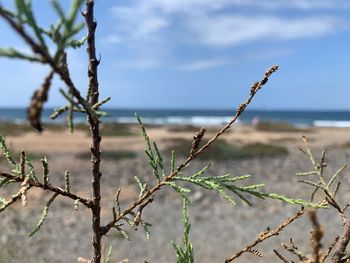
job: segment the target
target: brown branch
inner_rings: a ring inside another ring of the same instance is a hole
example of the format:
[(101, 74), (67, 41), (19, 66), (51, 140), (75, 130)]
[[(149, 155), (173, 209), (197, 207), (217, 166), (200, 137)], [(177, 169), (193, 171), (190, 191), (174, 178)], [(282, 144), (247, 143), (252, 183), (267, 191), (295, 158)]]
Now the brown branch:
[(290, 238), (290, 245), (285, 243), (281, 243), (282, 248), (283, 248), (289, 252), (297, 256), (301, 262), (306, 262), (310, 259), (309, 258), (305, 256), (303, 252), (302, 253), (294, 243), (292, 238)]
[(247, 100), (238, 106), (235, 114), (229, 122), (221, 129), (204, 145), (198, 150), (192, 154), (182, 163), (170, 174), (166, 176), (156, 185), (145, 193), (145, 194), (132, 204), (119, 215), (114, 219), (110, 221), (107, 225), (101, 227), (101, 231), (102, 235), (107, 234), (110, 229), (119, 221), (129, 214), (138, 206), (143, 204), (150, 197), (163, 186), (169, 181), (170, 181), (180, 172), (192, 161), (199, 155), (202, 153), (226, 131), (227, 131), (238, 118), (246, 108), (251, 102), (257, 92), (266, 84), (267, 80), (272, 74), (278, 70), (278, 65), (273, 65), (266, 71), (262, 79), (258, 82), (254, 82), (250, 90), (250, 94)]
[(323, 238), (324, 232), (322, 227), (318, 221), (316, 211), (314, 210), (310, 210), (309, 213), (309, 217), (312, 224), (314, 228), (311, 230), (310, 237), (310, 243), (312, 248), (312, 252), (313, 262), (315, 263), (319, 263), (320, 261), (320, 249), (322, 248), (321, 239)]
[(31, 101), (30, 105), (27, 110), (27, 118), (33, 128), (40, 132), (42, 131), (41, 117), (44, 104), (48, 99), (49, 90), (51, 86), (52, 79), (54, 74), (54, 70), (51, 70), (40, 87), (40, 88), (35, 91), (31, 99)]
[[(88, 114), (88, 121), (90, 126), (91, 138), (91, 148), (90, 146), (91, 156), (92, 182), (92, 198), (93, 204), (91, 209), (92, 211), (92, 221), (93, 235), (92, 239), (93, 251), (93, 256), (90, 263), (101, 263), (101, 240), (102, 236), (101, 229), (101, 209), (100, 202), (101, 198), (100, 189), (100, 182), (102, 174), (100, 170), (101, 154), (100, 146), (101, 140), (99, 122), (94, 119), (92, 115)], [(94, 0), (88, 0), (86, 3), (86, 11), (82, 14), (84, 15), (88, 31), (87, 36), (87, 50), (89, 62), (88, 69), (89, 85), (88, 89), (89, 105), (97, 105), (99, 98), (99, 89), (97, 68), (99, 64), (99, 62), (96, 57), (95, 44), (95, 33), (97, 24), (94, 18)]]
[(327, 250), (322, 254), (320, 258), (320, 262), (323, 262), (321, 263), (325, 262), (325, 261), (328, 257), (333, 249), (336, 245), (340, 238), (338, 235), (334, 240), (329, 246)]
[(272, 237), (273, 236), (279, 235), (280, 232), (294, 221), (299, 218), (304, 214), (304, 208), (302, 207), (298, 212), (291, 217), (286, 220), (280, 225), (278, 227), (271, 231), (266, 232), (260, 235), (259, 236), (256, 240), (246, 246), (246, 247), (232, 255), (231, 257), (225, 260), (225, 263), (227, 263), (231, 262), (239, 257), (244, 253), (251, 251), (255, 246), (267, 239)]
[(205, 133), (206, 129), (203, 127), (201, 127), (199, 131), (194, 135), (192, 144), (190, 152), (190, 156), (194, 155), (198, 150), (199, 148), (200, 143)]
[(11, 197), (11, 199), (6, 202), (1, 208), (0, 206), (0, 213), (7, 209), (7, 208), (13, 204), (18, 200), (22, 198), (23, 194), (28, 191), (31, 187), (32, 186), (28, 185), (24, 188), (22, 186), (21, 190)]
[(18, 34), (32, 49), (34, 53), (40, 55), (42, 59), (42, 63), (47, 63), (50, 62), (46, 59), (50, 57), (47, 48), (37, 43), (33, 39), (25, 30), (22, 24), (16, 22), (0, 5), (0, 16), (12, 27), (14, 31), (18, 33)]
[(289, 263), (289, 261), (282, 256), (275, 248), (273, 251), (277, 256), (279, 259), (285, 263)]
[(346, 261), (342, 260), (346, 253), (346, 248), (350, 240), (350, 219), (347, 219), (345, 223), (344, 230), (344, 231), (342, 235), (339, 240), (337, 248), (332, 258), (332, 262), (337, 263), (341, 263)]
[[(84, 198), (70, 192), (68, 192), (58, 187), (57, 187), (39, 182), (40, 181), (29, 180), (28, 185), (32, 186), (30, 187), (35, 187), (40, 188), (44, 190), (51, 191), (74, 200), (78, 200), (87, 207), (89, 208), (92, 206), (92, 202), (90, 199)], [(0, 175), (2, 177), (4, 177), (17, 182), (24, 182), (25, 178), (22, 178), (12, 174), (1, 172)]]

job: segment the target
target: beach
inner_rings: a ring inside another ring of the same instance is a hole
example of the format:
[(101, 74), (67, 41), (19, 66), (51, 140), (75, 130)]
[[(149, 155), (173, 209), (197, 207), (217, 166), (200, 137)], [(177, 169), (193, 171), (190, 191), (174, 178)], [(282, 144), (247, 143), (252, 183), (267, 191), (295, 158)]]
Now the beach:
[[(225, 155), (196, 160), (183, 173), (190, 175), (200, 170), (209, 163), (213, 163), (206, 175), (211, 176), (230, 173), (234, 176), (252, 174), (249, 183), (265, 183), (267, 192), (279, 193), (294, 198), (310, 199), (311, 188), (299, 183), (295, 173), (311, 170), (311, 166), (304, 154), (298, 149), (302, 146), (302, 135), (306, 136), (317, 157), (319, 157), (322, 149), (328, 149), (327, 162), (330, 175), (342, 165), (350, 162), (350, 128), (325, 128), (317, 127), (285, 129), (273, 127), (257, 129), (249, 125), (240, 125), (233, 126), (222, 138), (227, 145), (234, 145), (240, 149), (247, 145), (253, 149), (264, 148), (257, 153), (251, 150), (245, 155), (233, 155), (231, 159)], [(81, 205), (76, 212), (72, 201), (59, 197), (51, 207), (47, 220), (41, 231), (31, 238), (27, 236), (38, 222), (45, 200), (50, 199), (47, 192), (31, 188), (28, 194), (28, 206), (23, 209), (20, 202), (1, 214), (0, 244), (1, 248), (0, 262), (23, 262), (23, 258), (27, 258), (26, 262), (77, 262), (77, 256), (90, 257), (91, 224), (89, 212)], [(235, 252), (254, 240), (267, 226), (274, 228), (300, 208), (296, 205), (290, 205), (274, 200), (261, 200), (249, 197), (252, 207), (236, 199), (237, 205), (233, 206), (215, 193), (190, 186), (192, 203), (189, 210), (192, 227), (190, 237), (193, 242), (197, 263), (222, 262)], [(150, 185), (156, 183), (144, 152), (145, 142), (137, 125), (128, 124), (106, 128), (102, 143), (102, 221), (107, 222), (112, 218), (111, 210), (115, 193), (121, 188), (120, 201), (124, 209), (138, 197), (138, 187), (134, 179), (135, 174)], [(86, 127), (80, 127), (72, 135), (64, 129), (48, 129), (41, 134), (31, 131), (25, 131), (15, 135), (5, 134), (7, 143), (14, 152), (25, 151), (32, 158), (39, 178), (41, 173), (40, 158), (47, 156), (53, 185), (63, 186), (65, 170), (69, 170), (71, 177), (71, 191), (86, 197), (90, 196), (89, 134)], [(143, 216), (145, 220), (153, 225), (150, 240), (146, 240), (142, 227), (136, 232), (130, 229), (131, 242), (125, 239), (118, 232), (114, 231), (104, 239), (105, 248), (113, 247), (112, 262), (119, 262), (126, 258), (131, 262), (174, 262), (176, 258), (170, 240), (181, 244), (182, 232), (182, 202), (177, 193), (170, 188), (166, 187), (156, 195), (154, 202), (145, 209)], [(191, 141), (198, 127), (188, 126), (174, 126), (146, 125), (150, 139), (156, 141), (160, 150), (164, 154), (166, 166), (170, 167), (170, 150), (173, 146), (178, 149), (177, 164), (184, 160), (186, 151), (190, 149)], [(280, 247), (280, 242), (288, 242), (291, 236), (300, 249), (305, 249), (305, 253), (310, 253), (309, 236), (310, 224), (306, 215), (290, 226), (280, 235), (256, 247), (265, 256), (260, 258), (251, 254), (244, 255), (236, 262), (277, 262), (272, 250), (276, 248), (285, 253)], [(318, 213), (321, 224), (324, 224), (326, 233), (324, 241), (325, 246), (343, 231), (339, 228), (340, 220), (334, 211), (323, 210)], [(17, 189), (11, 186), (5, 190), (1, 188), (1, 197), (8, 197)], [(210, 139), (219, 127), (210, 126), (205, 135), (204, 140)], [(1, 171), (9, 171), (8, 163), (1, 157)], [(349, 200), (350, 194), (343, 190), (340, 200)], [(349, 182), (349, 178), (345, 176), (341, 179), (345, 187)], [(182, 149), (184, 143), (188, 143), (188, 148)], [(124, 132), (118, 133), (118, 128)]]

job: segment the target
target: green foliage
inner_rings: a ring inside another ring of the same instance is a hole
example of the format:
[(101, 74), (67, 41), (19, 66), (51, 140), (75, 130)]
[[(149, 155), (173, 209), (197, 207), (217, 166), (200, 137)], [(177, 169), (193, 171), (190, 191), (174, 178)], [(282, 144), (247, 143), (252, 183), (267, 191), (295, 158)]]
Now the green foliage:
[(142, 198), (144, 194), (147, 190), (147, 183), (143, 183), (137, 176), (134, 176), (135, 180), (137, 183), (140, 189), (139, 198)]
[(183, 224), (184, 228), (183, 237), (183, 247), (178, 246), (173, 240), (172, 243), (175, 250), (177, 261), (175, 262), (180, 263), (194, 263), (194, 253), (192, 244), (191, 244), (189, 239), (190, 229), (191, 226), (189, 221), (188, 208), (188, 201), (185, 199), (183, 199)]
[(46, 157), (45, 157), (42, 159), (41, 160), (43, 168), (43, 181), (45, 185), (50, 185), (51, 183), (50, 184), (49, 171), (49, 167), (48, 162)]
[(109, 248), (105, 259), (105, 263), (110, 263), (111, 259), (112, 251), (112, 246), (109, 246)]
[(12, 166), (13, 170), (18, 172), (19, 171), (19, 167), (16, 162), (15, 162), (12, 154), (10, 150), (7, 146), (5, 142), (5, 139), (3, 135), (1, 133), (0, 136), (0, 148), (2, 151), (4, 156), (10, 165)]
[[(208, 190), (216, 191), (220, 195), (231, 203), (231, 204), (236, 205), (236, 200), (229, 194), (233, 194), (243, 201), (249, 205), (252, 205), (247, 196), (247, 195), (251, 195), (261, 199), (269, 198), (279, 200), (291, 204), (301, 205), (309, 207), (326, 207), (322, 204), (315, 204), (305, 201), (301, 199), (292, 199), (278, 194), (265, 192), (261, 190), (266, 184), (257, 184), (241, 186), (237, 185), (238, 182), (247, 180), (252, 177), (250, 175), (246, 175), (233, 177), (229, 174), (218, 176), (205, 176), (205, 172), (209, 169), (209, 165), (191, 176), (185, 176), (181, 175), (174, 177), (174, 180), (186, 182), (193, 184)], [(184, 198), (188, 200), (187, 195), (190, 191), (189, 189), (178, 185), (173, 182), (166, 183), (171, 186)]]
[(46, 204), (44, 209), (42, 213), (38, 223), (34, 230), (29, 234), (29, 237), (31, 237), (39, 231), (43, 225), (47, 217), (49, 210), (49, 208), (50, 206), (58, 195), (58, 193), (54, 193), (51, 198), (50, 198)]
[[(247, 144), (240, 147), (235, 145), (230, 144), (225, 140), (219, 139), (208, 149), (200, 155), (198, 157), (199, 159), (212, 161), (213, 159), (218, 161), (222, 160), (239, 159), (258, 158), (267, 157), (282, 156), (288, 154), (287, 148), (280, 146), (269, 144), (255, 143), (251, 144)], [(184, 156), (188, 155), (189, 149), (192, 141), (183, 139), (171, 140), (169, 148), (168, 146), (165, 151), (169, 152), (172, 148), (178, 154), (176, 155)], [(207, 142), (204, 140), (203, 144)]]
[(146, 143), (146, 147), (145, 152), (149, 160), (149, 164), (150, 164), (153, 170), (153, 174), (159, 182), (161, 179), (161, 174), (164, 178), (165, 174), (165, 170), (163, 158), (155, 142), (152, 143), (141, 120), (141, 119), (137, 113), (135, 113), (136, 118), (141, 129), (143, 138), (144, 138)]
[(37, 56), (33, 55), (29, 55), (22, 52), (13, 48), (0, 48), (0, 57), (6, 57), (12, 59), (12, 58), (26, 60), (32, 62), (37, 62), (41, 63), (43, 62), (41, 58)]
[(129, 125), (125, 124), (115, 123), (105, 123), (101, 125), (101, 132), (102, 136), (108, 136), (106, 137), (113, 136), (132, 136), (136, 134), (131, 130)]
[[(174, 176), (164, 182), (164, 184), (173, 188), (186, 202), (190, 202), (188, 195), (191, 191), (190, 189), (177, 183), (176, 180), (193, 184), (208, 190), (216, 191), (220, 195), (234, 205), (236, 205), (236, 200), (229, 194), (233, 194), (245, 202), (249, 205), (251, 204), (246, 195), (254, 196), (261, 199), (269, 198), (279, 200), (290, 204), (294, 204), (312, 207), (325, 207), (325, 204), (315, 204), (299, 199), (292, 199), (279, 194), (265, 192), (261, 190), (266, 184), (257, 184), (241, 186), (237, 185), (237, 182), (249, 179), (252, 176), (246, 175), (233, 177), (229, 174), (218, 176), (208, 176), (204, 175), (210, 166), (209, 164), (192, 176), (184, 176), (182, 172), (179, 172)], [(285, 149), (275, 146), (269, 146), (267, 149), (265, 145), (260, 144), (248, 145), (241, 147), (242, 152), (236, 150), (236, 148), (232, 147), (223, 140), (218, 140), (216, 145), (215, 157), (221, 154), (227, 158), (233, 154), (240, 157), (245, 156), (252, 156), (253, 154), (260, 157), (269, 154), (285, 153)], [(160, 181), (159, 169), (161, 171), (164, 179), (165, 174), (165, 170), (163, 158), (155, 142), (152, 147), (152, 143), (139, 116), (136, 113), (136, 117), (141, 129), (147, 146), (145, 150), (147, 156), (151, 167), (156, 178)], [(136, 176), (136, 180), (140, 188), (140, 196), (142, 196), (147, 187)], [(172, 151), (171, 166), (170, 170), (172, 174), (175, 170), (175, 151)], [(213, 146), (209, 151), (213, 149), (215, 146)], [(187, 149), (187, 154), (190, 152)]]
[(38, 181), (38, 178), (36, 176), (35, 170), (33, 165), (30, 159), (26, 156), (25, 159), (25, 163), (27, 164), (29, 171), (29, 175), (28, 173), (29, 178), (35, 181)]
[[(57, 23), (53, 24), (52, 23), (48, 29), (41, 28), (36, 21), (31, 2), (27, 0), (16, 0), (15, 3), (16, 11), (2, 10), (16, 20), (21, 24), (26, 24), (33, 32), (38, 44), (43, 48), (45, 52), (49, 52), (47, 41), (49, 38), (56, 46), (56, 52), (54, 56), (57, 62), (61, 60), (64, 50), (69, 47), (75, 48), (84, 44), (85, 38), (81, 40), (74, 39), (75, 37), (84, 27), (84, 23), (76, 23), (76, 19), (84, 0), (74, 0), (71, 5), (70, 10), (67, 16), (57, 0), (51, 0), (52, 7), (60, 19)], [(12, 48), (4, 48), (0, 50), (0, 56), (4, 57), (15, 58), (36, 62), (44, 62), (42, 58), (35, 54), (33, 55), (28, 55)]]

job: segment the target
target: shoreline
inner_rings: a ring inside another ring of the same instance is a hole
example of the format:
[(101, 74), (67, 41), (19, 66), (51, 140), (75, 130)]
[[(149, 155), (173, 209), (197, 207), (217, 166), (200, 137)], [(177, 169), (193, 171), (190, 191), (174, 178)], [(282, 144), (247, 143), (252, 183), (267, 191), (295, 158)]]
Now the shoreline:
[[(260, 130), (249, 125), (241, 125), (235, 125), (225, 134), (221, 137), (230, 143), (242, 145), (252, 143), (261, 143), (282, 145), (290, 148), (294, 146), (298, 146), (303, 135), (307, 136), (314, 147), (329, 148), (341, 147), (350, 144), (350, 136), (348, 139), (348, 134), (350, 134), (350, 128), (322, 127), (316, 127), (305, 129), (296, 129), (286, 130), (278, 126), (276, 130), (270, 127)], [(0, 131), (7, 138), (8, 142), (14, 149), (38, 152), (46, 150), (49, 152), (78, 152), (82, 149), (87, 148), (90, 141), (87, 126), (77, 126), (75, 130), (72, 134), (67, 131), (66, 127), (57, 125), (49, 127), (45, 126), (46, 128), (42, 134), (33, 131), (29, 126), (16, 130), (16, 126), (12, 125), (4, 130), (0, 123)], [(103, 138), (102, 143), (103, 149), (114, 150), (123, 149), (129, 149), (140, 151), (144, 150), (144, 142), (138, 125), (128, 124), (102, 124), (102, 130)], [(198, 131), (197, 127), (185, 125), (173, 126), (175, 125), (146, 125), (149, 136), (157, 142), (161, 148), (163, 143), (172, 139), (181, 139), (192, 140), (194, 134)], [(208, 138), (216, 133), (219, 127), (210, 126), (208, 127), (204, 138)]]

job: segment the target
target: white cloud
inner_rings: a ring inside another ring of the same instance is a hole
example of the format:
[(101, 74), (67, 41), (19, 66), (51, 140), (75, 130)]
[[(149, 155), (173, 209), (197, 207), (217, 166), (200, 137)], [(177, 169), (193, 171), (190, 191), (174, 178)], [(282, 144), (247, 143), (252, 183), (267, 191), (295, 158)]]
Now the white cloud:
[(301, 38), (319, 37), (333, 32), (341, 26), (340, 20), (332, 17), (313, 17), (286, 19), (273, 16), (265, 16), (253, 17), (230, 15), (220, 15), (216, 16), (206, 16), (191, 20), (188, 25), (196, 35), (199, 43), (211, 46), (222, 47), (232, 46), (254, 41), (268, 41), (287, 40)]
[(256, 7), (266, 9), (294, 9), (309, 10), (314, 9), (312, 10), (319, 9), (342, 9), (350, 7), (349, 1), (345, 0), (290, 0), (286, 1), (282, 0), (237, 0), (233, 2), (235, 2), (236, 6), (245, 6)]
[[(127, 47), (132, 53), (145, 54), (141, 59), (130, 59), (137, 63), (128, 63), (127, 67), (134, 65), (138, 68), (151, 68), (170, 60), (177, 61), (174, 57), (174, 51), (177, 47), (184, 48), (198, 46), (210, 48), (230, 48), (249, 43), (286, 41), (294, 39), (314, 38), (324, 36), (343, 29), (347, 26), (348, 21), (335, 14), (334, 10), (343, 10), (350, 7), (350, 1), (343, 0), (203, 0), (131, 0), (122, 5), (113, 7), (111, 11), (116, 27), (115, 31), (105, 37), (105, 43)], [(223, 54), (214, 54), (215, 57)], [(169, 59), (169, 55), (173, 57)]]
[(154, 13), (141, 5), (134, 6), (117, 6), (112, 9), (112, 15), (116, 18), (118, 23), (118, 27), (120, 35), (114, 35), (117, 39), (126, 38), (136, 40), (153, 40), (157, 38), (157, 35), (160, 31), (168, 26), (168, 23), (166, 19)]
[(215, 58), (213, 59), (197, 60), (189, 62), (185, 64), (181, 65), (177, 67), (179, 70), (188, 71), (195, 71), (206, 70), (229, 64), (231, 62), (227, 59), (219, 58)]
[(350, 8), (350, 2), (347, 0), (146, 0), (148, 1), (140, 0), (135, 0), (130, 2), (130, 6), (114, 7), (114, 13), (120, 13), (129, 14), (129, 11), (132, 10), (140, 15), (141, 14), (149, 13), (154, 11), (168, 14), (186, 12), (186, 13), (214, 11), (223, 10), (227, 8), (234, 7), (232, 8), (246, 7), (264, 9), (301, 9), (305, 10), (316, 9), (339, 9)]

